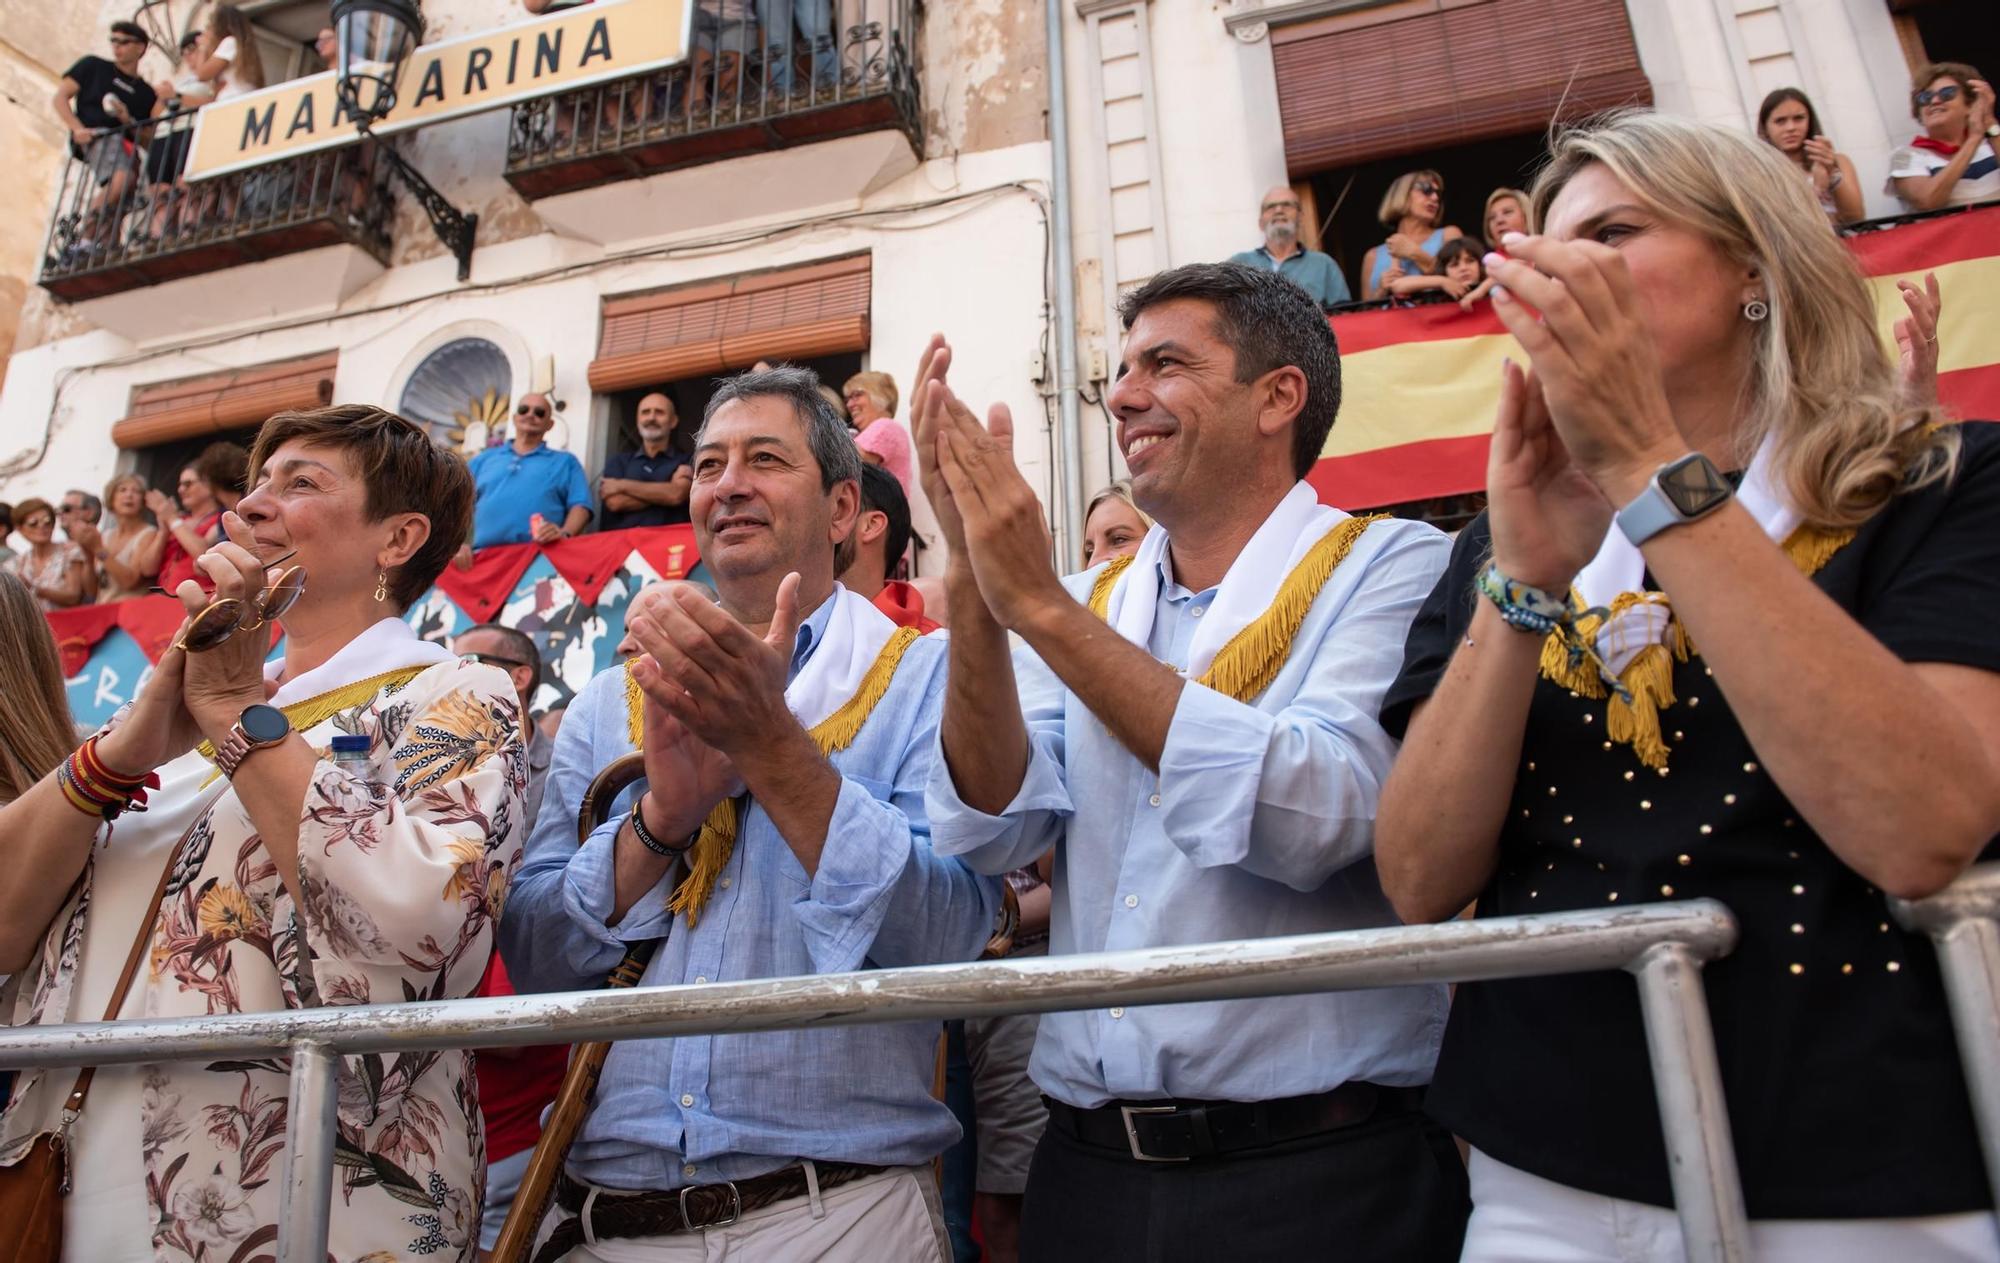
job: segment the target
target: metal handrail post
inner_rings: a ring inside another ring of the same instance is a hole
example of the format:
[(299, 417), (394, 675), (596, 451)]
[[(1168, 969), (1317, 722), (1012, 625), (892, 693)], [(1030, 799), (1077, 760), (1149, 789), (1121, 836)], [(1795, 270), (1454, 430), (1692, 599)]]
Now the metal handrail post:
[(291, 1047), (292, 1068), (289, 1083), (288, 1150), (279, 1210), (278, 1263), (322, 1263), (327, 1257), (334, 1164), (337, 1105), (337, 1054), (324, 1043), (301, 1041)]
[(1889, 900), (1894, 917), (1906, 929), (1925, 933), (1935, 945), (1993, 1196), (2000, 1205), (2000, 861), (1976, 866), (1943, 892), (1921, 901)]
[(1674, 1200), (1681, 1225), (1685, 1258), (1691, 1263), (1742, 1263), (1750, 1258), (1747, 1215), (1738, 1174), (1710, 1016), (1704, 994), (1699, 960), (1683, 944), (1667, 943), (1648, 949), (1631, 968), (1637, 979)]

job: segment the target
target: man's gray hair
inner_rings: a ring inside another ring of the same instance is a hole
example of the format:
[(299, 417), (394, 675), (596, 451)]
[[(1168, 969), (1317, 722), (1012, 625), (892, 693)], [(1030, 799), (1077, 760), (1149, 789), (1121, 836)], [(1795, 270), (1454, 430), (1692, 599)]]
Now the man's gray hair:
[(789, 401), (806, 433), (808, 444), (821, 472), (824, 490), (830, 490), (841, 481), (859, 481), (862, 460), (848, 428), (828, 400), (819, 393), (820, 381), (812, 370), (794, 365), (781, 365), (762, 372), (750, 371), (721, 379), (706, 406), (701, 425), (694, 439), (697, 449), (703, 441), (706, 427), (720, 408), (731, 402), (771, 396)]
[(96, 495), (89, 492), (74, 488), (64, 492), (64, 498), (75, 496), (79, 498), (82, 509), (94, 519), (101, 515), (102, 505), (100, 498)]

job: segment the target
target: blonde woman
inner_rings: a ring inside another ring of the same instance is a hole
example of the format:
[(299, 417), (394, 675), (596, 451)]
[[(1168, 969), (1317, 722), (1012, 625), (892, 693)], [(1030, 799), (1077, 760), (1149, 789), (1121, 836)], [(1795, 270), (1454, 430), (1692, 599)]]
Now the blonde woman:
[(1389, 282), (1400, 277), (1427, 274), (1435, 269), (1436, 255), (1444, 243), (1461, 235), (1460, 229), (1443, 223), (1444, 183), (1437, 171), (1423, 170), (1403, 174), (1390, 184), (1378, 209), (1378, 220), (1392, 233), (1384, 243), (1370, 249), (1363, 258), (1364, 300), (1384, 298)]
[(166, 540), (165, 532), (148, 521), (146, 514), (146, 484), (137, 474), (126, 474), (113, 477), (104, 489), (103, 503), (112, 523), (103, 533), (102, 572), (99, 600), (106, 602), (145, 595), (160, 567)]
[[(418, 639), (401, 614), (435, 579), (468, 529), (474, 493), (466, 467), (412, 423), (368, 407), (276, 414), (259, 434), (249, 492), (223, 522), (228, 536), (196, 561), (225, 605), (212, 606), (192, 580), (177, 588), (191, 618), (129, 708), (0, 812), (9, 863), (0, 866), (0, 972), (15, 975), (8, 1011), (13, 1026), (100, 1020), (111, 1007), (122, 962), (143, 932), (150, 956), (116, 1014), (172, 1017), (466, 997), (485, 969), (500, 901), (519, 851), (524, 758), (517, 694), (507, 675)], [(273, 1239), (282, 1184), (288, 1063), (277, 1059), (103, 1068), (65, 1136), (71, 1187), (63, 1203), (63, 1259), (76, 1263), (249, 1259)], [(473, 1256), (480, 1213), (482, 1130), (467, 1050), (388, 1057), (343, 1079), (330, 1254), (339, 1259)], [(15, 1165), (62, 1126), (73, 1075), (25, 1072), (0, 1118), (0, 1164)], [(330, 757), (341, 736), (366, 738), (363, 767)], [(267, 663), (272, 621), (285, 634), (283, 657)]]
[(1111, 558), (1135, 553), (1153, 522), (1133, 501), (1129, 481), (1120, 479), (1099, 490), (1089, 501), (1086, 509), (1082, 547), (1082, 562), (1085, 569)]
[(1497, 243), (1509, 233), (1532, 233), (1534, 229), (1529, 210), (1531, 201), (1527, 193), (1516, 188), (1502, 187), (1494, 190), (1487, 196), (1482, 220), (1486, 241)]
[[(1624, 907), (1649, 901), (1713, 896), (1737, 915), (1740, 944), (1706, 971), (1706, 988), (1756, 1257), (1762, 1260), (2000, 1260), (2000, 1243), (1933, 948), (1889, 918), (1883, 895), (1927, 896), (1958, 876), (2000, 825), (2000, 427), (1945, 424), (1910, 398), (1877, 339), (1870, 292), (1803, 181), (1781, 154), (1746, 133), (1634, 111), (1564, 134), (1535, 187), (1533, 210), (1546, 235), (1510, 237), (1489, 263), (1497, 313), (1525, 350), (1531, 371), (1508, 365), (1488, 469), (1489, 509), (1459, 536), (1450, 569), (1415, 622), (1382, 721), (1406, 740), (1383, 794), (1374, 844), (1384, 889), (1406, 921)], [(1460, 986), (1427, 1108), (1472, 1146), (1467, 1260), (1663, 1260), (1683, 1257), (1640, 1014), (1630, 979), (1609, 973)]]
[(12, 574), (0, 572), (0, 634), (10, 651), (0, 655), (0, 807), (16, 799), (56, 767), (75, 745), (59, 652), (48, 623), (32, 593)]

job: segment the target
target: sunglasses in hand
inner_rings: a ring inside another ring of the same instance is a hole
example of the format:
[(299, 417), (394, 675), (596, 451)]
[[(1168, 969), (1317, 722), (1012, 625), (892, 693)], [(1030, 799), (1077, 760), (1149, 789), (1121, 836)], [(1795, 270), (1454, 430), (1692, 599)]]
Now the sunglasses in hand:
[[(203, 653), (217, 648), (240, 631), (254, 631), (279, 618), (292, 607), (303, 593), (307, 576), (302, 564), (285, 568), (252, 598), (221, 598), (212, 601), (193, 617), (173, 647), (192, 653)], [(295, 550), (267, 563), (267, 573), (296, 554)], [(155, 592), (173, 595), (155, 587)]]

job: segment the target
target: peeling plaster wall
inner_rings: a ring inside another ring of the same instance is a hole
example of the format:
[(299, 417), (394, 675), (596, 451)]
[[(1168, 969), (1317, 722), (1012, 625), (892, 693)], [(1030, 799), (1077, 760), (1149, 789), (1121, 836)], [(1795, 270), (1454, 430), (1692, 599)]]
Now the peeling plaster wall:
[(924, 14), (922, 83), (925, 99), (927, 157), (1009, 147), (1046, 138), (1047, 46), (1042, 5), (1032, 0), (945, 0), (929, 5)]

